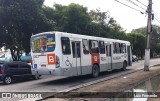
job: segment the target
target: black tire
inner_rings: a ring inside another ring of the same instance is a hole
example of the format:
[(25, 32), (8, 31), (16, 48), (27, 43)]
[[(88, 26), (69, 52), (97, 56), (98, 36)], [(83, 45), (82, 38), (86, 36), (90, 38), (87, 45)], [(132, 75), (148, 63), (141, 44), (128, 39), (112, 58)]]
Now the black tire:
[(33, 79), (37, 80), (40, 79), (40, 75), (39, 74), (35, 74), (33, 77)]
[(127, 66), (127, 63), (125, 62), (123, 62), (123, 66), (122, 70), (125, 71)]
[(92, 75), (94, 78), (99, 76), (99, 69), (98, 65), (93, 65), (92, 70)]
[(8, 85), (9, 84), (13, 83), (12, 82), (12, 77), (10, 76), (5, 76), (3, 80), (3, 83)]

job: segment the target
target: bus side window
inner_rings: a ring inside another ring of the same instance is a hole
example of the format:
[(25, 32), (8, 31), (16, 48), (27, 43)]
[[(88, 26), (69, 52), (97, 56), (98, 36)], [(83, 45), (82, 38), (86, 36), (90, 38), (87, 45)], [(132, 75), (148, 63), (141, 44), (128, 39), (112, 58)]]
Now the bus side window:
[(111, 56), (111, 44), (107, 45), (106, 46), (106, 56)]
[(123, 44), (123, 52), (126, 53), (126, 44)]
[(89, 54), (89, 50), (88, 41), (89, 40), (83, 39), (83, 53), (85, 54)]
[(106, 56), (108, 56), (108, 45), (106, 45)]
[(81, 50), (80, 47), (80, 43), (76, 43), (77, 53), (77, 55), (78, 59), (81, 55), (80, 50)]
[(123, 53), (123, 45), (124, 44), (120, 43), (120, 53)]
[(116, 41), (115, 46), (116, 53), (120, 53), (120, 43), (117, 43)]
[(116, 43), (117, 53), (120, 53), (120, 47), (119, 43)]
[(61, 37), (62, 49), (62, 53), (65, 55), (70, 55), (71, 54), (70, 43), (70, 39), (67, 37)]
[(111, 43), (109, 46), (109, 56), (111, 56), (111, 50), (112, 52), (111, 47)]
[(104, 41), (99, 41), (99, 49), (101, 54), (105, 54), (105, 48)]
[(116, 54), (117, 52), (116, 43), (113, 43), (113, 53)]
[(75, 49), (75, 42), (72, 42), (72, 46), (73, 58), (77, 57), (76, 56)]
[(120, 42), (119, 45), (119, 52), (122, 53), (122, 46)]
[(91, 55), (93, 53), (99, 53), (99, 50), (98, 41), (93, 40), (89, 40), (89, 45), (90, 49), (89, 47), (90, 51)]

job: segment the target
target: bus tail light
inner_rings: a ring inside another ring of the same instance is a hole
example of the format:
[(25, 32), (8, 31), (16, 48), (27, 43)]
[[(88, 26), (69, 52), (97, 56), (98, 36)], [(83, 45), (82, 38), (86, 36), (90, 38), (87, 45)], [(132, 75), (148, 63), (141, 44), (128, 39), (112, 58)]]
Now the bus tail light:
[(58, 56), (56, 54), (56, 68), (60, 67), (60, 60)]

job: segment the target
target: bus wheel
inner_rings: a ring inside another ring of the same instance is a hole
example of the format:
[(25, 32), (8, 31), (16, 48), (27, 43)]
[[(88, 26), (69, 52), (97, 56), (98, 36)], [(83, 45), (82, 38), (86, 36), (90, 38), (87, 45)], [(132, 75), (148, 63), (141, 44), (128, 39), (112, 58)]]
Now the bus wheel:
[(40, 79), (40, 76), (37, 72), (33, 77), (34, 80), (36, 80)]
[(123, 66), (122, 70), (125, 71), (127, 66), (127, 63), (125, 62), (123, 62)]
[(92, 70), (92, 76), (94, 77), (98, 77), (99, 75), (99, 69), (98, 65), (93, 65)]

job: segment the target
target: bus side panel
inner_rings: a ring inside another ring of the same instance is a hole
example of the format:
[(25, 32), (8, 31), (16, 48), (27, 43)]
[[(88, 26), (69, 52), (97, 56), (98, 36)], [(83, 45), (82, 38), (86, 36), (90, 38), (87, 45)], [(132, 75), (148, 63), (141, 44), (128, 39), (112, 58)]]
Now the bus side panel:
[(122, 61), (121, 54), (113, 54), (113, 58), (112, 56), (113, 59), (112, 64), (113, 62), (112, 67), (113, 71), (115, 69), (119, 69), (123, 67), (123, 62)]
[(116, 52), (117, 49), (115, 49), (115, 43), (112, 44), (113, 49), (112, 62), (112, 70), (117, 69), (119, 69), (123, 67), (123, 62), (122, 61), (121, 54)]
[(100, 54), (100, 72), (105, 71), (107, 71), (108, 67), (107, 62), (106, 53), (104, 54)]
[[(114, 63), (112, 64), (112, 69), (120, 69), (120, 68), (123, 68), (123, 64), (125, 60), (126, 62), (128, 62), (128, 55), (127, 55), (127, 52), (125, 51), (125, 52), (122, 49), (121, 52), (118, 52), (118, 53), (114, 53), (114, 50), (113, 50), (113, 57), (112, 58), (113, 60), (112, 61)], [(126, 50), (126, 48), (125, 49)], [(114, 45), (113, 45), (114, 46)], [(114, 47), (113, 48), (114, 48)]]
[(82, 62), (81, 60), (82, 68), (82, 75), (91, 74), (92, 73), (92, 69), (91, 56), (90, 54), (83, 54), (83, 51), (82, 53)]

